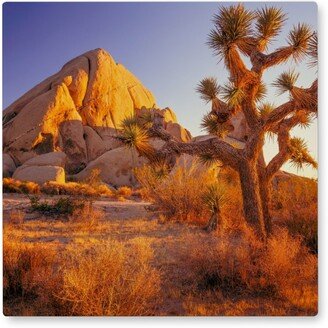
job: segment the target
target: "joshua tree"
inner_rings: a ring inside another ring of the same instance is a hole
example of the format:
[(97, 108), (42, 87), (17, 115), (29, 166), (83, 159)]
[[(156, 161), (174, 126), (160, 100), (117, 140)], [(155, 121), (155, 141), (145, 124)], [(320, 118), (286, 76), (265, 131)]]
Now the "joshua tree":
[[(308, 126), (312, 118), (317, 112), (317, 79), (307, 89), (295, 86), (298, 76), (293, 70), (283, 72), (273, 85), (278, 88), (279, 93), (289, 92), (289, 101), (276, 107), (263, 101), (265, 94), (265, 87), (262, 81), (262, 76), (265, 70), (285, 62), (291, 58), (297, 62), (310, 56), (312, 65), (316, 65), (317, 51), (317, 35), (305, 24), (299, 24), (290, 31), (287, 41), (287, 45), (270, 53), (266, 53), (269, 43), (279, 35), (286, 17), (282, 10), (272, 7), (266, 7), (255, 12), (247, 10), (240, 4), (221, 8), (218, 14), (214, 15), (214, 28), (208, 36), (208, 45), (225, 65), (229, 73), (229, 83), (221, 88), (214, 78), (203, 79), (196, 89), (206, 102), (212, 101), (212, 111), (203, 118), (203, 125), (209, 133), (218, 136), (204, 141), (185, 143), (177, 141), (163, 129), (159, 123), (146, 126), (148, 136), (160, 137), (167, 143), (158, 151), (152, 150), (150, 155), (163, 158), (184, 153), (210, 158), (220, 161), (238, 172), (242, 190), (244, 215), (247, 222), (261, 238), (265, 238), (271, 231), (271, 220), (269, 208), (270, 198), (270, 184), (273, 177), (288, 159), (297, 166), (310, 165), (316, 167), (316, 163), (309, 153), (305, 143), (302, 139), (290, 137), (290, 130), (297, 125)], [(249, 132), (243, 149), (236, 148), (222, 138), (230, 131), (229, 119), (241, 111), (244, 115)], [(269, 163), (265, 162), (263, 152), (265, 137), (268, 133), (276, 135), (279, 148), (277, 155), (273, 157)], [(251, 67), (247, 67), (241, 55), (248, 57)]]

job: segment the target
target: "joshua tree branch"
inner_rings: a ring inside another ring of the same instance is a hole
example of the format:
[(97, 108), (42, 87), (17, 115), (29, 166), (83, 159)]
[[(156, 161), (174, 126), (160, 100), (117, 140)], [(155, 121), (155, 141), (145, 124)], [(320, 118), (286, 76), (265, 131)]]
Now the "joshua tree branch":
[(273, 176), (290, 157), (291, 155), (289, 149), (289, 144), (290, 138), (289, 131), (299, 123), (299, 118), (296, 116), (292, 116), (292, 117), (284, 120), (280, 123), (278, 133), (278, 141), (279, 151), (277, 155), (273, 157), (271, 161), (267, 164), (266, 173), (268, 179), (271, 179)]
[(293, 99), (279, 106), (270, 113), (270, 114), (263, 124), (263, 129), (264, 131), (268, 131), (272, 129), (275, 125), (284, 119), (284, 118), (297, 109), (296, 107), (296, 103)]
[(197, 155), (211, 155), (212, 157), (221, 161), (237, 170), (242, 154), (241, 150), (235, 148), (226, 142), (223, 141), (216, 137), (207, 140), (195, 142), (180, 142), (174, 139), (175, 138), (171, 135), (161, 127), (156, 127), (156, 126), (149, 129), (150, 135), (158, 137), (167, 142), (160, 150), (156, 151), (156, 155), (161, 156), (168, 156), (174, 154), (178, 155), (182, 154)]

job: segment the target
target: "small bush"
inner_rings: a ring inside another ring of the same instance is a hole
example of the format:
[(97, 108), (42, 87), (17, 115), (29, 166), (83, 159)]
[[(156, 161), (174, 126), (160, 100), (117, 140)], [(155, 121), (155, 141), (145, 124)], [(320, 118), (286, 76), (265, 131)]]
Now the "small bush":
[(117, 195), (120, 196), (126, 197), (130, 197), (132, 194), (133, 193), (131, 188), (126, 186), (121, 186), (123, 187), (119, 187), (117, 191)]
[(85, 200), (81, 199), (75, 199), (71, 197), (61, 198), (52, 203), (49, 203), (45, 201), (41, 202), (39, 197), (35, 196), (30, 198), (31, 208), (33, 211), (37, 211), (43, 214), (59, 216), (62, 215), (73, 215), (74, 211), (83, 209), (85, 206)]
[[(56, 256), (54, 249), (38, 244), (26, 244), (10, 241), (5, 235), (3, 245), (3, 294), (5, 303), (11, 301), (17, 300), (27, 304), (38, 297), (42, 298), (42, 303), (40, 307), (45, 307), (50, 303), (54, 302), (54, 294), (57, 290), (60, 279), (55, 271), (54, 263)], [(4, 305), (4, 312), (8, 315), (12, 315), (12, 313), (6, 313), (8, 308)]]
[(29, 182), (21, 181), (10, 178), (3, 178), (3, 192), (6, 193), (17, 193), (32, 194), (36, 194), (40, 193), (40, 189), (39, 185), (33, 182)]
[(79, 196), (77, 195), (95, 197), (100, 196), (104, 196), (109, 197), (113, 196), (113, 193), (109, 187), (103, 184), (98, 185), (96, 186), (92, 186), (85, 183), (71, 182), (63, 183), (51, 182), (47, 182), (41, 186), (41, 192), (52, 195), (66, 195)]
[(69, 257), (63, 269), (63, 283), (62, 290), (59, 297), (71, 310), (70, 315), (97, 316), (115, 316), (144, 315), (151, 314), (160, 286), (159, 273), (149, 265), (152, 257), (152, 253), (150, 247), (141, 241), (134, 242), (127, 246), (113, 240), (109, 244), (102, 244), (96, 245), (90, 248), (80, 249), (75, 249), (70, 252)]

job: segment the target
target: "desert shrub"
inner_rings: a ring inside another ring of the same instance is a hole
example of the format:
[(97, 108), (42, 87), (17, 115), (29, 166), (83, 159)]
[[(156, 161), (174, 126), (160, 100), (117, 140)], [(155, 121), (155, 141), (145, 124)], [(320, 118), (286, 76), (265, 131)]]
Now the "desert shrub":
[(84, 208), (86, 203), (84, 199), (78, 199), (70, 197), (65, 197), (67, 198), (62, 197), (55, 201), (51, 203), (44, 201), (40, 201), (40, 198), (36, 196), (30, 198), (30, 203), (32, 211), (37, 211), (43, 214), (50, 215), (58, 216), (62, 215), (64, 216), (71, 215), (77, 210)]
[(81, 249), (74, 249), (69, 252), (69, 257), (66, 261), (63, 270), (63, 283), (62, 290), (58, 297), (70, 308), (70, 315), (98, 316), (133, 315), (144, 315), (151, 314), (152, 307), (155, 303), (160, 285), (159, 273), (149, 265), (152, 257), (152, 253), (150, 247), (141, 241), (132, 242), (129, 246), (124, 246), (121, 242), (111, 241), (110, 243), (104, 244), (100, 243), (89, 248)]
[(96, 185), (98, 186), (93, 185), (93, 186), (85, 183), (71, 182), (63, 183), (51, 182), (47, 182), (41, 186), (41, 192), (52, 195), (66, 195), (79, 196), (77, 195), (94, 197), (101, 196), (106, 196), (108, 197), (113, 196), (113, 192), (111, 190), (107, 185), (102, 184)]
[(41, 191), (39, 185), (33, 182), (29, 182), (21, 181), (10, 178), (3, 178), (3, 192), (8, 193), (16, 193), (33, 194), (37, 194)]
[(55, 303), (54, 294), (57, 290), (60, 279), (54, 265), (56, 254), (54, 250), (40, 244), (27, 244), (20, 242), (12, 241), (4, 236), (3, 247), (3, 284), (4, 312), (8, 315), (13, 315), (10, 312), (11, 307), (5, 305), (9, 302), (20, 301), (21, 305), (28, 304), (38, 298), (41, 300), (38, 307), (46, 307), (51, 303)]
[(92, 187), (96, 187), (103, 183), (102, 182), (100, 175), (100, 171), (101, 172), (99, 168), (94, 168), (96, 169), (92, 169), (89, 176), (85, 179), (85, 183), (91, 186)]
[(303, 238), (303, 242), (308, 246), (313, 253), (317, 253), (318, 244), (317, 207), (317, 181), (310, 179), (298, 177), (293, 177), (288, 180), (278, 182), (277, 186), (273, 188), (272, 205), (274, 216), (278, 218), (278, 224), (286, 227), (293, 236), (300, 236)]
[(316, 217), (311, 217), (308, 213), (308, 209), (303, 209), (296, 212), (287, 220), (286, 220), (284, 224), (287, 228), (290, 233), (294, 236), (300, 236), (302, 239), (305, 245), (309, 248), (312, 253), (317, 254), (318, 252), (318, 225)]
[(216, 178), (216, 173), (214, 169), (203, 170), (199, 168), (195, 161), (189, 166), (180, 166), (175, 168), (169, 173), (164, 172), (156, 167), (148, 165), (136, 170), (136, 176), (143, 188), (144, 195), (162, 210), (168, 218), (173, 218), (181, 221), (206, 222), (206, 216), (208, 216), (208, 208), (203, 200), (202, 195), (207, 185), (211, 184)]
[(133, 192), (131, 188), (126, 186), (123, 186), (118, 188), (117, 193), (118, 196), (129, 197), (131, 196)]
[(152, 166), (148, 165), (135, 170), (136, 176), (142, 187), (140, 191), (142, 198), (153, 202), (158, 209), (163, 212), (168, 219), (176, 219), (182, 221), (188, 221), (204, 225), (208, 220), (213, 210), (213, 202), (220, 203), (220, 208), (222, 219), (221, 226), (225, 226), (234, 229), (239, 226), (244, 224), (242, 209), (242, 199), (240, 186), (238, 177), (234, 171), (227, 168), (218, 170), (214, 165), (206, 167), (200, 166), (199, 161), (194, 161), (189, 165), (174, 168), (170, 173), (165, 166)]
[(200, 292), (211, 290), (221, 293), (226, 297), (249, 296), (265, 297), (269, 298), (276, 297), (285, 299), (296, 306), (306, 306), (311, 313), (316, 313), (317, 303), (316, 289), (317, 285), (317, 257), (309, 252), (307, 248), (303, 245), (300, 238), (292, 237), (286, 229), (279, 229), (268, 240), (266, 245), (260, 242), (250, 231), (246, 231), (238, 237), (225, 233), (218, 236), (216, 242), (206, 245), (202, 242), (194, 251), (189, 253), (189, 257), (186, 261), (194, 275), (197, 287)]

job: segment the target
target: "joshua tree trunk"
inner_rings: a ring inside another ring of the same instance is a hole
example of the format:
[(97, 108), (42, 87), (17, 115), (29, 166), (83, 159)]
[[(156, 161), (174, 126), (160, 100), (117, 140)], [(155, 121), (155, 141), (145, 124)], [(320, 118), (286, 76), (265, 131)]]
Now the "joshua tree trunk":
[(260, 184), (260, 194), (262, 206), (264, 221), (265, 228), (267, 235), (271, 234), (272, 230), (272, 220), (270, 212), (270, 206), (271, 198), (270, 183), (268, 179), (266, 178), (262, 178)]
[(245, 218), (247, 222), (254, 230), (261, 239), (265, 239), (267, 235), (264, 222), (264, 216), (262, 204), (260, 185), (256, 168), (256, 165), (252, 162), (246, 161), (242, 161), (239, 170), (240, 179), (243, 199), (243, 206)]
[(265, 163), (263, 151), (261, 151), (259, 156), (257, 168), (258, 172), (258, 176), (260, 188), (260, 194), (262, 206), (264, 221), (265, 228), (267, 235), (271, 234), (272, 230), (272, 220), (270, 212), (271, 192), (270, 183), (271, 185), (271, 179), (267, 176), (266, 171), (266, 165)]

